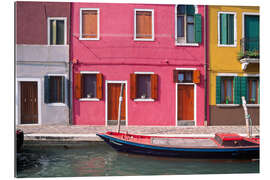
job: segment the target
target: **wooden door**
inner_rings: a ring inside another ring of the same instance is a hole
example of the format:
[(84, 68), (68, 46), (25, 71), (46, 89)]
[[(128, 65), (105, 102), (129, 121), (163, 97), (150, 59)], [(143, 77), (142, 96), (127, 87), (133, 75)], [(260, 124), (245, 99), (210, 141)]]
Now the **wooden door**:
[(194, 120), (194, 86), (192, 85), (178, 85), (178, 120)]
[(37, 82), (23, 82), (19, 83), (21, 84), (21, 124), (37, 124), (38, 122), (38, 107), (37, 88)]
[[(118, 116), (119, 100), (120, 92), (121, 88), (121, 84), (119, 83), (109, 83), (108, 86), (108, 102), (107, 106), (108, 110), (108, 120), (118, 120)], [(123, 92), (123, 100), (121, 106), (121, 120), (125, 120), (126, 118), (126, 96), (125, 87), (124, 85)]]

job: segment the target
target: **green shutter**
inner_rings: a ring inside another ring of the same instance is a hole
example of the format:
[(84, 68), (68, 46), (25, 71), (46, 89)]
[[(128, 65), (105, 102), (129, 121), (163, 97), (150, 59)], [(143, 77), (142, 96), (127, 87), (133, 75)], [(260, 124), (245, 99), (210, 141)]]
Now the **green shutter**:
[(216, 76), (216, 104), (221, 104), (221, 77), (220, 76)]
[(236, 76), (235, 76), (233, 80), (233, 98), (234, 96), (233, 100), (234, 99), (233, 103), (236, 104), (240, 104), (240, 100), (241, 102), (240, 97), (240, 77)]
[(197, 43), (201, 43), (202, 41), (202, 25), (201, 18), (201, 14), (195, 14), (194, 19), (195, 29), (194, 33), (195, 31), (195, 42)]
[(228, 14), (227, 17), (228, 33), (227, 31), (228, 35), (227, 36), (228, 38), (228, 44), (234, 44), (234, 15), (232, 14)]
[(228, 29), (227, 24), (227, 14), (220, 14), (220, 44), (227, 44), (227, 27)]
[(65, 77), (63, 76), (61, 76), (61, 92), (60, 97), (61, 95), (60, 99), (60, 103), (61, 102), (65, 103)]
[(242, 96), (244, 96), (247, 102), (247, 77), (241, 77), (241, 83), (240, 87), (241, 85), (240, 98), (241, 96), (240, 104), (242, 104)]
[(44, 103), (50, 103), (49, 98), (50, 100), (50, 86), (49, 88), (50, 85), (49, 80), (50, 82), (50, 77), (49, 76), (45, 76), (44, 79)]

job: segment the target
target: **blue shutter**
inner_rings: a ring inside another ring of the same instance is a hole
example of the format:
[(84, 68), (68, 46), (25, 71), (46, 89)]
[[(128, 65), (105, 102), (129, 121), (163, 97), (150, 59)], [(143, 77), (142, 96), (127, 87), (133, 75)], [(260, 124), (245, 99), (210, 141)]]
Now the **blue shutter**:
[(50, 86), (49, 88), (50, 85), (49, 80), (50, 82), (50, 77), (49, 76), (45, 76), (44, 79), (44, 103), (50, 103), (49, 98), (50, 100)]
[(241, 99), (240, 98), (240, 77), (236, 76), (235, 76), (233, 80), (233, 98), (234, 96), (233, 100), (234, 99), (233, 103), (236, 104), (240, 104)]
[(216, 76), (216, 104), (221, 104), (221, 77), (220, 76)]
[(240, 93), (241, 101), (240, 99), (240, 104), (242, 104), (242, 96), (244, 96), (247, 102), (247, 77), (241, 77), (241, 83), (240, 87), (241, 85), (240, 89), (241, 88)]
[(201, 43), (202, 41), (202, 25), (201, 18), (201, 14), (195, 14), (194, 19), (195, 29), (194, 33), (195, 31), (195, 42), (197, 43)]

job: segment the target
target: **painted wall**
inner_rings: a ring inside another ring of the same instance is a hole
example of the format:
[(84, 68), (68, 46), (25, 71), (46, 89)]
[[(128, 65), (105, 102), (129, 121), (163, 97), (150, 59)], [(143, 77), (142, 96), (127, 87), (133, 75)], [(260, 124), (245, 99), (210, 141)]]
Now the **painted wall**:
[[(224, 114), (229, 110), (234, 111), (235, 107), (212, 107), (216, 105), (216, 77), (218, 73), (234, 73), (239, 76), (243, 76), (245, 74), (259, 74), (259, 64), (249, 64), (246, 71), (242, 70), (241, 64), (237, 57), (237, 53), (240, 52), (240, 41), (243, 37), (243, 24), (243, 17), (242, 13), (259, 13), (259, 7), (235, 6), (208, 6), (208, 37), (209, 69), (209, 85), (210, 123), (212, 125), (238, 125), (246, 123), (244, 121), (241, 123), (234, 122), (228, 117), (224, 119)], [(218, 47), (218, 12), (236, 12), (237, 34), (237, 43), (236, 47)], [(257, 106), (257, 110), (251, 110), (255, 112), (257, 121), (255, 122), (259, 122), (259, 109)], [(238, 110), (236, 111), (240, 113), (245, 113)], [(223, 122), (217, 122), (221, 120)]]
[[(73, 74), (80, 71), (98, 71), (103, 74), (104, 78), (103, 85), (103, 99), (97, 102), (83, 101), (83, 102), (73, 98), (73, 124), (96, 125), (105, 125), (105, 105), (106, 101), (105, 94), (105, 82), (108, 80), (126, 80), (127, 84), (128, 92), (127, 96), (128, 100), (128, 125), (167, 126), (176, 126), (176, 86), (173, 82), (173, 69), (178, 68), (196, 68), (200, 70), (201, 76), (201, 81), (197, 86), (196, 96), (197, 100), (196, 108), (197, 112), (196, 117), (197, 121), (197, 125), (203, 125), (204, 115), (204, 86), (203, 82), (204, 72), (203, 66), (204, 62), (204, 47), (203, 43), (198, 46), (175, 46), (175, 5), (161, 5), (119, 4), (106, 4), (84, 3), (72, 3), (72, 59), (76, 59), (79, 63), (73, 65)], [(135, 72), (153, 72), (158, 75), (158, 99), (154, 102), (134, 102), (130, 97), (130, 74)], [(100, 40), (79, 40), (79, 18), (80, 8), (100, 8)], [(138, 41), (134, 41), (134, 8), (145, 9), (154, 9), (154, 22), (155, 40), (146, 42)], [(198, 6), (198, 10), (204, 20), (203, 6)], [(73, 83), (73, 97), (75, 96)]]

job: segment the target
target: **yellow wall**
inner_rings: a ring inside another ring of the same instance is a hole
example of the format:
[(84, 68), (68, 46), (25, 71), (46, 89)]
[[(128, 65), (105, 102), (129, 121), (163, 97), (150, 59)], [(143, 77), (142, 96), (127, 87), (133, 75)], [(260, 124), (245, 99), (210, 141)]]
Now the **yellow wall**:
[[(259, 7), (235, 6), (208, 6), (208, 48), (209, 76), (210, 80), (209, 81), (210, 105), (216, 105), (216, 79), (217, 73), (237, 73), (240, 77), (245, 73), (253, 74), (252, 73), (259, 74), (259, 64), (252, 64), (248, 65), (246, 72), (242, 70), (240, 61), (237, 59), (237, 55), (240, 50), (240, 40), (242, 37), (242, 12), (251, 13), (259, 13)], [(218, 47), (218, 12), (236, 12), (237, 40), (237, 47)]]

